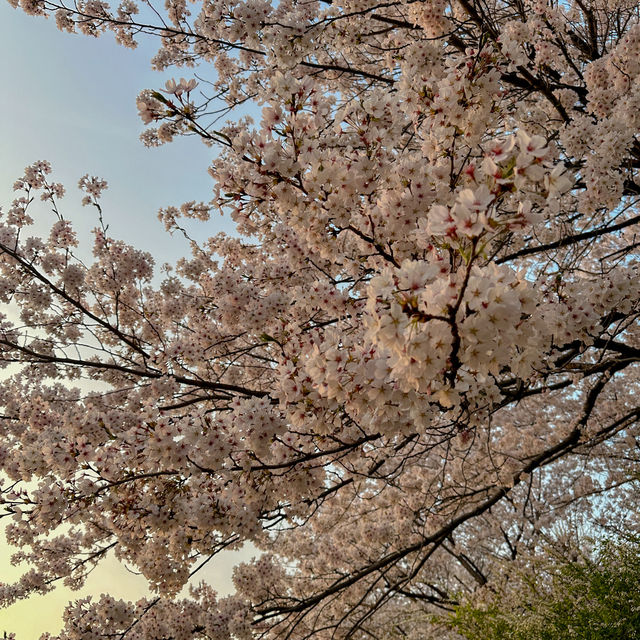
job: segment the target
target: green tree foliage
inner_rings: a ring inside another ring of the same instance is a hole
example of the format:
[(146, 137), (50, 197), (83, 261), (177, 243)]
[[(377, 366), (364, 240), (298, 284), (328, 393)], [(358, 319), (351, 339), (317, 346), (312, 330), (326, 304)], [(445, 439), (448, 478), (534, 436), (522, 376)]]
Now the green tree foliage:
[(497, 589), (488, 589), (457, 608), (450, 618), (451, 627), (465, 638), (473, 640), (633, 640), (640, 637), (640, 538), (632, 538), (623, 542), (605, 542), (592, 557), (570, 560), (556, 558), (545, 569), (531, 570), (520, 574), (517, 586), (506, 584)]

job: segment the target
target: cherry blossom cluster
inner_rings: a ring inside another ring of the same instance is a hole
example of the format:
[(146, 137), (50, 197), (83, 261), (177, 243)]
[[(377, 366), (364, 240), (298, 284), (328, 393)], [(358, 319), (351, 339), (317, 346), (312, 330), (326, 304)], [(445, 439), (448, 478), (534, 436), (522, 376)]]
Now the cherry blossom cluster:
[[(34, 163), (15, 184), (16, 197), (0, 216), (0, 362), (6, 378), (0, 388), (0, 513), (17, 562), (31, 565), (15, 584), (0, 584), (0, 605), (50, 590), (60, 581), (75, 589), (108, 553), (145, 576), (154, 595), (132, 604), (107, 595), (70, 602), (58, 639), (235, 640), (254, 638), (446, 638), (440, 617), (468, 593), (510, 580), (544, 545), (565, 544), (558, 532), (574, 527), (592, 535), (596, 526), (638, 531), (638, 494), (640, 286), (637, 237), (640, 157), (639, 24), (635, 4), (527, 1), (492, 6), (473, 0), (416, 2), (228, 0), (164, 4), (21, 0), (11, 3), (32, 15), (55, 15), (59, 29), (96, 36), (111, 30), (120, 44), (133, 47), (141, 36), (160, 36), (153, 67), (172, 72), (161, 87), (142, 90), (137, 103), (147, 145), (170, 143), (178, 135), (194, 136), (212, 148), (213, 199), (160, 210), (164, 226), (189, 238), (192, 252), (158, 274), (155, 257), (110, 234), (100, 197), (107, 182), (87, 174), (79, 181), (82, 201), (96, 216), (91, 260), (61, 198), (66, 194), (46, 162)], [(250, 541), (260, 553), (234, 570), (235, 595), (220, 599), (208, 585), (194, 586), (201, 568), (224, 549), (237, 549)], [(217, 211), (233, 218), (236, 235), (212, 231)], [(190, 237), (182, 219), (202, 220), (210, 237)]]

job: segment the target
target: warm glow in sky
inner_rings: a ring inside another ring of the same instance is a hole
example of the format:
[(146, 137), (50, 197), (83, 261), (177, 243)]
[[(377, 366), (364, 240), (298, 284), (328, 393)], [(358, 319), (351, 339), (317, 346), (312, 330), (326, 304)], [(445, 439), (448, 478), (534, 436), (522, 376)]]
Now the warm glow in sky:
[[(81, 207), (77, 181), (85, 172), (105, 178), (110, 185), (102, 200), (105, 218), (113, 235), (153, 253), (159, 263), (173, 261), (187, 250), (185, 240), (167, 235), (155, 215), (160, 206), (179, 205), (186, 200), (209, 200), (212, 184), (206, 170), (214, 152), (195, 139), (181, 140), (159, 149), (145, 149), (137, 138), (142, 129), (135, 105), (136, 94), (143, 88), (159, 88), (172, 76), (151, 71), (149, 61), (154, 50), (152, 41), (133, 52), (117, 46), (110, 35), (98, 40), (58, 33), (52, 20), (30, 17), (0, 1), (0, 40), (3, 44), (3, 55), (0, 59), (0, 141), (0, 205), (6, 209), (13, 197), (11, 186), (26, 165), (44, 158), (53, 164), (53, 178), (68, 187), (62, 211), (85, 234), (96, 225), (95, 211)], [(132, 600), (146, 594), (145, 581), (110, 559), (92, 574), (86, 587), (76, 594), (61, 588), (48, 595), (35, 597), (0, 611), (0, 639), (4, 631), (17, 633), (17, 640), (36, 640), (44, 631), (59, 632), (62, 611), (68, 600), (104, 592)], [(229, 591), (231, 568), (240, 555), (228, 554), (206, 568), (198, 579), (206, 578), (222, 593)], [(23, 570), (9, 565), (12, 550), (0, 535), (0, 582), (12, 582)], [(224, 228), (221, 220), (198, 232), (210, 235)]]
[[(107, 592), (116, 597), (128, 600), (135, 600), (149, 594), (145, 581), (141, 576), (132, 574), (112, 556), (94, 570), (83, 589), (77, 593), (61, 586), (45, 596), (34, 596), (5, 609), (0, 609), (0, 639), (4, 631), (17, 633), (17, 640), (37, 640), (44, 631), (57, 632), (62, 626), (62, 613), (69, 600)], [(251, 552), (225, 552), (199, 573), (195, 583), (204, 580), (213, 585), (222, 596), (232, 591), (231, 575), (234, 564), (251, 556)], [(2, 538), (2, 545), (0, 553), (0, 580), (8, 582), (18, 578), (23, 570), (11, 566), (9, 562), (10, 549)]]

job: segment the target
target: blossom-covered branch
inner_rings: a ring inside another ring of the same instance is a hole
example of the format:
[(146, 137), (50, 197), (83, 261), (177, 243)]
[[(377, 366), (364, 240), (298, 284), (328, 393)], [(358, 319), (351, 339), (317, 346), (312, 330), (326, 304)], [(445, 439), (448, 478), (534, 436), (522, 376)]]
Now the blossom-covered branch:
[[(158, 596), (130, 604), (107, 596), (70, 603), (60, 640), (95, 638), (218, 640), (253, 638), (445, 638), (454, 632), (438, 618), (475, 590), (501, 584), (551, 544), (565, 544), (558, 531), (610, 528), (615, 513), (627, 529), (637, 528), (638, 429), (640, 276), (637, 261), (640, 148), (640, 26), (635, 4), (450, 1), (414, 2), (227, 0), (189, 4), (171, 0), (162, 8), (127, 0), (116, 7), (99, 0), (65, 3), (23, 0), (21, 8), (35, 15), (55, 15), (59, 28), (94, 35), (113, 30), (119, 42), (132, 47), (137, 37), (158, 35), (157, 69), (198, 65), (198, 79), (183, 76), (141, 93), (137, 103), (149, 146), (191, 134), (218, 150), (209, 170), (215, 185), (211, 203), (188, 202), (159, 212), (168, 231), (183, 231), (182, 217), (208, 221), (217, 210), (232, 215), (238, 234), (191, 240), (192, 252), (162, 276), (154, 274), (154, 257), (108, 235), (99, 199), (105, 181), (85, 176), (79, 184), (99, 215), (90, 263), (79, 259), (77, 238), (46, 162), (28, 167), (0, 224), (0, 358), (8, 376), (0, 392), (0, 462), (6, 483), (0, 494), (9, 539), (35, 567), (16, 584), (0, 586), (0, 604), (48, 590), (59, 578), (76, 587), (109, 549), (144, 575)], [(177, 595), (210, 557), (250, 541), (263, 555), (235, 568), (236, 595), (219, 599), (210, 585), (193, 586), (189, 597)], [(38, 193), (52, 213), (49, 238), (28, 237)], [(221, 118), (250, 103), (262, 112), (222, 124)]]

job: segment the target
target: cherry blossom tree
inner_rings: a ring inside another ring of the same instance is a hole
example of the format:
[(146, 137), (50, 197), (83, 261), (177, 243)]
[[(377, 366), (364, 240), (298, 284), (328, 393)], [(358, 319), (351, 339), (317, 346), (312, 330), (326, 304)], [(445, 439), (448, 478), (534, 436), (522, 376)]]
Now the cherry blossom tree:
[[(104, 181), (86, 176), (80, 181), (85, 204), (97, 208), (92, 262), (83, 261), (47, 162), (33, 164), (16, 184), (17, 198), (3, 213), (0, 229), (0, 361), (8, 367), (1, 391), (2, 511), (17, 559), (33, 565), (18, 583), (0, 585), (1, 604), (53, 589), (58, 580), (76, 588), (109, 551), (144, 575), (157, 596), (131, 603), (104, 596), (70, 603), (59, 639), (214, 640), (261, 638), (446, 638), (436, 619), (472, 591), (502, 581), (570, 530), (637, 530), (640, 290), (637, 258), (640, 184), (640, 28), (638, 3), (625, 0), (445, 0), (380, 2), (368, 0), (205, 0), (195, 3), (167, 0), (164, 7), (127, 0), (115, 7), (101, 0), (18, 0), (26, 13), (55, 17), (59, 29), (96, 36), (111, 30), (122, 45), (133, 47), (138, 37), (157, 36), (160, 46), (152, 64), (159, 69), (199, 66), (198, 77), (176, 79), (137, 97), (148, 146), (190, 134), (212, 146), (214, 198), (160, 211), (168, 230), (181, 231), (183, 218), (207, 219), (218, 210), (232, 216), (239, 234), (191, 241), (192, 253), (154, 280), (154, 257), (108, 235), (99, 204)], [(220, 599), (208, 584), (197, 585), (199, 569), (222, 549), (237, 548), (249, 540), (263, 555), (235, 568), (236, 595)], [(53, 213), (48, 238), (28, 235), (39, 196)], [(248, 103), (262, 108), (259, 123), (241, 113)]]

